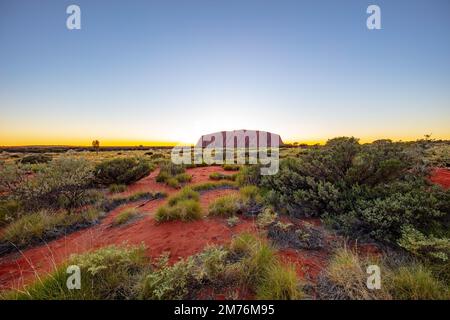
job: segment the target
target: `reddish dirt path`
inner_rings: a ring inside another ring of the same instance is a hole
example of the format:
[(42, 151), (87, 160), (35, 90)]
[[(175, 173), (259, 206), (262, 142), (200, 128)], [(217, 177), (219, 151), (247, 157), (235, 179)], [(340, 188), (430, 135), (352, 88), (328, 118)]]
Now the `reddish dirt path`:
[(445, 168), (435, 168), (432, 172), (432, 173), (430, 177), (430, 181), (441, 186), (446, 189), (450, 188), (450, 170)]
[[(206, 218), (198, 221), (190, 222), (173, 221), (157, 225), (153, 218), (153, 214), (158, 207), (165, 203), (165, 199), (158, 200), (150, 201), (138, 209), (145, 214), (142, 218), (121, 227), (111, 227), (111, 223), (115, 216), (126, 208), (135, 207), (144, 203), (142, 201), (122, 206), (112, 211), (99, 225), (73, 233), (44, 245), (7, 255), (0, 258), (0, 290), (19, 288), (35, 279), (37, 275), (42, 275), (52, 270), (72, 254), (84, 252), (112, 244), (139, 244), (143, 243), (148, 247), (147, 252), (150, 257), (156, 257), (167, 251), (170, 251), (170, 261), (175, 262), (181, 257), (187, 257), (200, 251), (209, 244), (223, 244), (229, 241), (233, 235), (245, 231), (256, 231), (255, 223), (250, 219), (241, 219), (237, 226), (230, 228), (226, 223), (225, 219), (215, 218)], [(155, 182), (157, 171), (131, 186), (124, 194), (140, 191), (164, 191), (170, 194), (176, 193), (177, 190)], [(190, 168), (187, 172), (193, 175), (193, 184), (201, 183), (209, 180), (209, 173), (224, 171), (221, 167)], [(234, 190), (212, 190), (201, 194), (200, 203), (205, 213), (210, 202), (217, 197), (234, 192)]]

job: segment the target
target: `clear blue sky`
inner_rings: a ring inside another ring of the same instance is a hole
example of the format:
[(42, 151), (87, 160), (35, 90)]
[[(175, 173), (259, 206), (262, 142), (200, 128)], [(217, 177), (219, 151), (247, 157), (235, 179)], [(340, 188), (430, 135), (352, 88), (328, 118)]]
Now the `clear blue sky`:
[[(202, 134), (219, 130), (258, 129), (279, 133), (286, 140), (315, 141), (343, 135), (353, 135), (368, 141), (376, 138), (415, 139), (431, 132), (435, 138), (450, 138), (450, 0), (373, 1), (355, 0), (304, 1), (270, 0), (187, 0), (107, 1), (96, 0), (46, 1), (0, 0), (0, 145), (37, 144), (89, 144), (94, 137), (107, 144), (155, 141), (174, 141), (193, 142)], [(366, 27), (366, 8), (370, 3), (381, 6), (382, 30), (369, 31)], [(70, 31), (66, 27), (66, 6), (77, 3), (81, 8), (82, 29)]]

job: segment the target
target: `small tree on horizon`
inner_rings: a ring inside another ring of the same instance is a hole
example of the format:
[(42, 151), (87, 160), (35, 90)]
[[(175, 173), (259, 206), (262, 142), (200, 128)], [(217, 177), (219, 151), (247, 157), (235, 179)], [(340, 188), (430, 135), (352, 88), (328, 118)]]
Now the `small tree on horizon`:
[(95, 151), (96, 149), (97, 154), (98, 154), (100, 146), (100, 144), (99, 140), (93, 140), (92, 142), (92, 146)]

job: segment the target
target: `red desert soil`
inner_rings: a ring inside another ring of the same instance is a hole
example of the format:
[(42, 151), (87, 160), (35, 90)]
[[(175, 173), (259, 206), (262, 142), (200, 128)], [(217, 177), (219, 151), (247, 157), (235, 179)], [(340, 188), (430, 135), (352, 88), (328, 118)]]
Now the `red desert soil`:
[[(145, 204), (138, 209), (145, 214), (143, 218), (121, 227), (111, 227), (111, 223), (115, 216), (126, 208), (141, 206), (144, 202), (133, 203), (122, 206), (112, 211), (99, 225), (73, 233), (43, 245), (7, 255), (0, 258), (0, 290), (19, 288), (35, 279), (36, 275), (42, 275), (52, 270), (59, 264), (75, 253), (80, 253), (112, 244), (139, 244), (144, 243), (147, 247), (149, 257), (156, 257), (167, 251), (170, 252), (170, 262), (175, 262), (181, 257), (186, 257), (199, 252), (209, 244), (223, 244), (230, 241), (231, 237), (235, 234), (247, 231), (256, 231), (255, 225), (252, 219), (241, 219), (237, 226), (230, 228), (224, 219), (216, 218), (207, 218), (189, 223), (178, 221), (156, 224), (153, 218), (153, 214), (159, 206), (165, 203), (166, 199), (159, 199)], [(164, 191), (171, 195), (178, 191), (155, 181), (157, 171), (131, 186), (124, 194), (140, 191)], [(209, 173), (223, 171), (222, 167), (206, 167), (190, 169), (187, 172), (193, 175), (193, 184), (209, 181)], [(234, 192), (234, 190), (211, 190), (201, 194), (201, 205), (205, 213), (210, 202), (217, 197)]]
[(450, 170), (445, 168), (435, 168), (432, 172), (432, 173), (430, 177), (430, 181), (441, 186), (446, 189), (450, 188)]

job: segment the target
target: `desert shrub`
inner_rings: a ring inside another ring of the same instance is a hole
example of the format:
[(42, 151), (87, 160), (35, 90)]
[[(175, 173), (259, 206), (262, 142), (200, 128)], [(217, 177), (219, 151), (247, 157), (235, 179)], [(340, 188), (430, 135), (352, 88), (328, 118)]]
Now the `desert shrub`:
[(267, 206), (257, 217), (257, 224), (260, 228), (264, 228), (272, 224), (277, 219), (277, 215), (275, 211), (272, 208), (268, 207)]
[(282, 247), (317, 250), (323, 247), (324, 243), (324, 237), (320, 229), (317, 228), (312, 225), (307, 223), (297, 226), (291, 223), (284, 223), (280, 221), (272, 224), (268, 227), (268, 236), (273, 242)]
[(189, 292), (190, 284), (194, 282), (193, 276), (194, 264), (194, 260), (191, 258), (177, 262), (172, 266), (168, 266), (168, 255), (161, 257), (156, 264), (156, 268), (146, 276), (141, 285), (140, 292), (140, 298), (151, 300), (174, 300), (185, 299)]
[(225, 171), (237, 171), (239, 170), (241, 166), (236, 164), (223, 164), (222, 166)]
[(120, 193), (126, 191), (126, 185), (122, 184), (111, 184), (108, 189), (110, 193)]
[(239, 221), (239, 217), (237, 216), (232, 216), (227, 219), (227, 224), (229, 227), (233, 227), (237, 225)]
[(88, 209), (78, 213), (71, 214), (66, 211), (53, 212), (46, 210), (41, 210), (37, 212), (25, 215), (8, 225), (5, 229), (1, 237), (1, 241), (11, 243), (18, 247), (22, 247), (56, 237), (71, 231), (97, 223), (101, 213), (94, 209)]
[(170, 176), (174, 176), (178, 174), (185, 173), (185, 168), (181, 165), (175, 164), (170, 161), (165, 161), (161, 163), (160, 164), (160, 173), (162, 172), (166, 173)]
[(259, 185), (259, 184), (261, 180), (260, 165), (246, 165), (248, 166), (243, 166), (241, 167), (239, 172), (236, 177), (236, 181), (238, 185), (242, 186), (249, 185)]
[(167, 185), (173, 188), (178, 188), (180, 187), (180, 183), (176, 178), (170, 177), (172, 178), (169, 178), (165, 181)]
[(394, 143), (388, 140), (382, 140), (361, 146), (355, 138), (337, 138), (328, 141), (324, 147), (309, 150), (299, 158), (289, 158), (281, 161), (279, 173), (273, 176), (264, 176), (260, 185), (266, 190), (267, 201), (279, 211), (295, 216), (318, 216), (323, 218), (342, 233), (356, 237), (375, 239), (392, 244), (396, 244), (401, 235), (401, 226), (410, 225), (420, 231), (427, 231), (433, 223), (445, 223), (450, 211), (449, 192), (436, 187), (430, 187), (423, 174), (424, 170), (418, 170), (423, 161), (412, 148), (400, 143)]
[(202, 218), (202, 214), (201, 207), (198, 201), (192, 200), (182, 200), (171, 206), (163, 206), (158, 209), (155, 216), (155, 220), (158, 222), (164, 222), (174, 220), (188, 221), (197, 220)]
[(153, 168), (146, 160), (138, 158), (116, 158), (105, 160), (95, 166), (95, 179), (97, 183), (106, 185), (115, 184), (130, 184), (139, 180), (148, 175), (153, 169)]
[(17, 199), (28, 209), (34, 209), (44, 207), (56, 207), (71, 208), (86, 204), (89, 200), (87, 196), (89, 188), (92, 182), (93, 174), (92, 167), (88, 160), (72, 158), (58, 158), (49, 163), (42, 171), (37, 172), (33, 178), (22, 177), (18, 179), (19, 183), (11, 190), (11, 195)]
[(207, 191), (217, 189), (236, 189), (237, 185), (233, 182), (227, 181), (220, 181), (218, 182), (208, 182), (191, 186), (192, 189), (198, 192)]
[(426, 150), (426, 158), (430, 163), (432, 166), (437, 167), (444, 167), (449, 168), (450, 166), (450, 145), (446, 144), (437, 144)]
[(165, 161), (160, 164), (160, 171), (156, 178), (156, 182), (164, 182), (169, 186), (175, 188), (179, 188), (181, 184), (186, 183), (191, 181), (192, 176), (186, 173), (185, 172), (185, 167), (182, 165), (173, 164), (173, 163), (169, 161)]
[(101, 203), (99, 207), (104, 211), (108, 212), (124, 204), (137, 201), (146, 200), (151, 200), (158, 199), (166, 197), (166, 194), (161, 192), (149, 193), (151, 192), (137, 192), (128, 196), (120, 196), (105, 200)]
[(185, 200), (192, 200), (199, 201), (200, 197), (199, 193), (188, 187), (185, 187), (178, 193), (172, 196), (168, 199), (168, 205), (170, 206), (174, 205), (180, 201)]
[(214, 216), (229, 217), (241, 212), (243, 208), (241, 199), (239, 195), (232, 194), (216, 198), (209, 206), (209, 215)]
[(366, 267), (370, 264), (375, 264), (379, 265), (381, 263), (373, 263), (363, 259), (354, 251), (347, 248), (339, 248), (334, 254), (329, 264), (319, 277), (317, 290), (318, 296), (322, 299), (357, 300), (391, 299), (389, 292), (386, 289), (383, 283), (380, 290), (369, 290), (366, 283), (367, 279)]
[(181, 173), (177, 174), (174, 178), (180, 183), (186, 183), (191, 181), (192, 177), (192, 176), (186, 173)]
[(25, 164), (32, 164), (47, 163), (51, 161), (52, 159), (52, 157), (48, 155), (42, 154), (32, 154), (34, 155), (30, 155), (24, 156), (21, 160), (20, 158), (20, 163)]
[(256, 289), (256, 295), (257, 299), (270, 300), (295, 300), (303, 298), (304, 295), (300, 288), (297, 277), (295, 266), (291, 264), (287, 265), (284, 265), (277, 263), (270, 266), (264, 276), (260, 281)]
[(210, 174), (209, 178), (212, 180), (224, 180), (235, 181), (237, 176), (236, 174), (230, 175), (217, 172), (214, 172)]
[(407, 250), (407, 251), (424, 260), (429, 260), (441, 262), (445, 262), (449, 260), (450, 252), (450, 239), (446, 238), (439, 238), (432, 235), (430, 236), (425, 235), (419, 231), (410, 226), (404, 226), (402, 229), (402, 235), (398, 242), (400, 246)]
[[(42, 280), (38, 280), (34, 283), (24, 288), (24, 290), (9, 293), (5, 298), (10, 299), (54, 300), (82, 299), (90, 300), (119, 299), (128, 299), (136, 297), (135, 286), (140, 276), (146, 268), (147, 262), (145, 255), (145, 247), (141, 246), (133, 247), (122, 247), (110, 246), (96, 250), (96, 251), (74, 256)], [(71, 290), (67, 288), (66, 282), (68, 278), (67, 269), (71, 265), (75, 265), (79, 267), (81, 272), (81, 288), (77, 290)]]
[(115, 226), (119, 226), (124, 224), (128, 222), (139, 215), (139, 213), (136, 209), (132, 208), (128, 209), (127, 209), (117, 215), (114, 219), (112, 225)]
[[(260, 298), (283, 299), (294, 299), (302, 297), (295, 271), (292, 274), (292, 269), (282, 266), (271, 248), (251, 234), (243, 234), (234, 238), (228, 249), (216, 246), (208, 246), (198, 254), (179, 261), (172, 266), (168, 265), (168, 255), (164, 255), (156, 261), (153, 268), (143, 279), (139, 287), (140, 297), (144, 299), (191, 299), (196, 297), (196, 292), (206, 285), (207, 287), (212, 286), (243, 285), (258, 293)], [(273, 288), (269, 288), (267, 281)]]
[(449, 292), (447, 287), (433, 276), (432, 272), (421, 265), (413, 265), (409, 266), (403, 266), (394, 271), (388, 276), (388, 281), (385, 282), (394, 299), (403, 300), (434, 300), (449, 299), (450, 297)]

